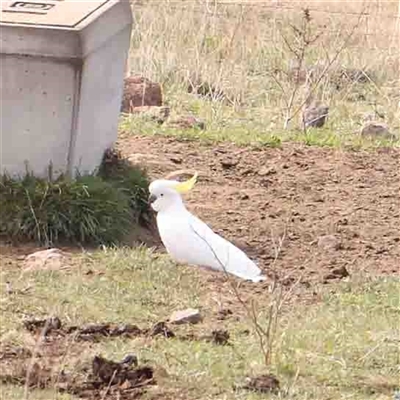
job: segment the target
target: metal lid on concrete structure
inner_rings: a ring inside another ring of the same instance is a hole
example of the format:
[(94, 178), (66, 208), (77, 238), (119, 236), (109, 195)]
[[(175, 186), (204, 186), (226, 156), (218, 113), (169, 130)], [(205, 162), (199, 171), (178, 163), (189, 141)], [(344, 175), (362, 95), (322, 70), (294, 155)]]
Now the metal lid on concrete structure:
[(82, 22), (101, 7), (111, 0), (36, 0), (18, 1), (16, 0), (8, 1), (0, 0), (0, 23), (49, 26), (56, 27), (73, 28), (77, 25)]

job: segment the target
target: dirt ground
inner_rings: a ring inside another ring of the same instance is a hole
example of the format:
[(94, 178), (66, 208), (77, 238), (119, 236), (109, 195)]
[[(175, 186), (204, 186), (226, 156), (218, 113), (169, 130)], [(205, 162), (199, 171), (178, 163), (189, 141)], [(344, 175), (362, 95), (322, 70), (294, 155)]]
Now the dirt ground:
[(186, 196), (187, 207), (214, 228), (216, 232), (231, 240), (253, 257), (267, 273), (273, 269), (281, 277), (293, 280), (300, 276), (303, 283), (324, 282), (344, 277), (346, 273), (399, 274), (400, 246), (400, 151), (393, 149), (382, 149), (376, 152), (356, 151), (311, 147), (295, 144), (286, 144), (280, 148), (241, 148), (231, 144), (210, 145), (168, 138), (122, 137), (118, 145), (122, 152), (134, 162), (147, 166), (149, 174), (153, 179), (163, 177), (174, 170), (187, 169), (199, 171), (199, 181), (195, 190)]

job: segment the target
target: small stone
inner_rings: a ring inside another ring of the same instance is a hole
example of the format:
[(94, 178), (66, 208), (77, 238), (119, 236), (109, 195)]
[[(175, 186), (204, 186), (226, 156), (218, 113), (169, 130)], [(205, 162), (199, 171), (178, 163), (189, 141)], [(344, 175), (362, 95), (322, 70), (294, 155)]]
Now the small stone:
[(225, 158), (219, 161), (224, 169), (229, 169), (236, 166), (239, 162), (239, 160), (234, 158), (228, 157)]
[(318, 247), (323, 249), (326, 250), (339, 250), (341, 247), (341, 240), (334, 235), (325, 235), (320, 237), (319, 236), (317, 243)]
[(51, 249), (39, 251), (33, 253), (27, 256), (24, 261), (24, 270), (57, 270), (69, 268), (69, 266), (65, 264), (66, 260), (66, 254), (59, 249), (55, 248), (51, 248)]
[(272, 167), (263, 167), (258, 171), (258, 175), (261, 176), (266, 176), (276, 174), (276, 169)]
[(120, 364), (124, 364), (129, 365), (127, 366), (133, 365), (137, 367), (138, 365), (138, 359), (136, 355), (134, 354), (129, 354), (124, 357), (124, 358), (120, 363)]
[(362, 128), (360, 132), (361, 136), (367, 136), (376, 138), (395, 139), (395, 135), (391, 134), (387, 125), (383, 123), (377, 122), (367, 122)]
[(329, 112), (329, 107), (324, 105), (311, 105), (306, 107), (306, 108), (303, 112), (303, 123), (305, 127), (315, 127), (319, 128), (324, 126), (327, 117)]
[(172, 156), (174, 157), (170, 157), (170, 159), (173, 163), (177, 164), (181, 164), (183, 162), (182, 158), (177, 156)]
[(170, 323), (175, 324), (195, 324), (201, 321), (202, 319), (200, 312), (196, 309), (194, 309), (188, 308), (190, 309), (176, 311), (170, 316), (169, 321)]

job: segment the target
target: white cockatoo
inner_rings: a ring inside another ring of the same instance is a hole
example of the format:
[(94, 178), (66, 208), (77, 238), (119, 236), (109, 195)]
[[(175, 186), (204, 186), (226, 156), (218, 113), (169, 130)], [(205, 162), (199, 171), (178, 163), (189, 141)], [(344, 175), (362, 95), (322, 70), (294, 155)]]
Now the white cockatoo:
[(213, 232), (211, 228), (187, 210), (183, 202), (181, 195), (191, 190), (195, 185), (197, 178), (197, 172), (192, 178), (184, 182), (163, 179), (153, 181), (149, 187), (150, 196), (148, 201), (157, 213), (157, 225), (161, 239), (171, 257), (179, 263), (191, 264), (229, 273), (246, 280), (257, 282), (265, 280), (259, 267), (247, 257), (245, 253), (230, 242)]

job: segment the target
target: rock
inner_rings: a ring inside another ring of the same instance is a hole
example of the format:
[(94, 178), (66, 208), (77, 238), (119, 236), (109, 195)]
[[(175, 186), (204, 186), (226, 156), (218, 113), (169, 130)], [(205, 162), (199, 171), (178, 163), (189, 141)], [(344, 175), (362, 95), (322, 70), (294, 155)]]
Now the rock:
[(197, 129), (204, 130), (206, 127), (205, 123), (201, 120), (193, 116), (181, 116), (171, 120), (168, 122), (168, 126), (176, 128), (186, 129), (190, 129), (197, 128)]
[(229, 169), (236, 166), (239, 162), (239, 159), (230, 157), (226, 157), (220, 160), (221, 166), (225, 169)]
[(305, 127), (317, 127), (319, 128), (324, 126), (327, 117), (329, 112), (329, 107), (324, 105), (318, 105), (312, 104), (307, 106), (303, 112), (302, 119), (303, 119), (303, 123)]
[(119, 363), (121, 364), (125, 364), (129, 366), (133, 365), (137, 367), (138, 365), (138, 359), (136, 355), (134, 354), (129, 354), (124, 357), (124, 359)]
[(342, 246), (340, 239), (334, 235), (325, 235), (318, 238), (317, 245), (320, 248), (326, 250), (339, 250)]
[(160, 84), (153, 82), (146, 78), (141, 76), (131, 76), (124, 79), (124, 89), (121, 107), (121, 112), (130, 113), (133, 107), (152, 106), (162, 106), (162, 90)]
[(247, 381), (243, 388), (249, 390), (255, 391), (263, 393), (269, 393), (278, 391), (280, 387), (280, 383), (278, 379), (274, 375), (270, 374), (266, 374), (255, 377), (246, 379)]
[(173, 156), (171, 157), (170, 158), (170, 159), (173, 163), (178, 164), (182, 164), (183, 160), (181, 157), (177, 156)]
[(261, 176), (266, 176), (276, 174), (276, 169), (273, 167), (263, 167), (258, 171), (258, 175)]
[(199, 310), (195, 309), (190, 309), (189, 307), (189, 309), (177, 311), (172, 314), (169, 319), (169, 322), (173, 324), (185, 324), (189, 323), (191, 324), (195, 324), (201, 321), (202, 319)]
[(139, 106), (141, 107), (136, 107), (132, 108), (130, 112), (133, 114), (140, 114), (147, 118), (156, 122), (160, 124), (164, 123), (168, 118), (170, 114), (170, 108), (167, 106)]
[(391, 134), (387, 125), (383, 123), (377, 122), (368, 122), (362, 127), (360, 132), (361, 136), (367, 136), (375, 138), (395, 139), (395, 135)]
[(70, 267), (69, 265), (66, 265), (66, 254), (59, 249), (55, 248), (51, 248), (51, 249), (34, 252), (26, 257), (23, 263), (23, 268), (26, 270), (55, 270), (66, 269)]

